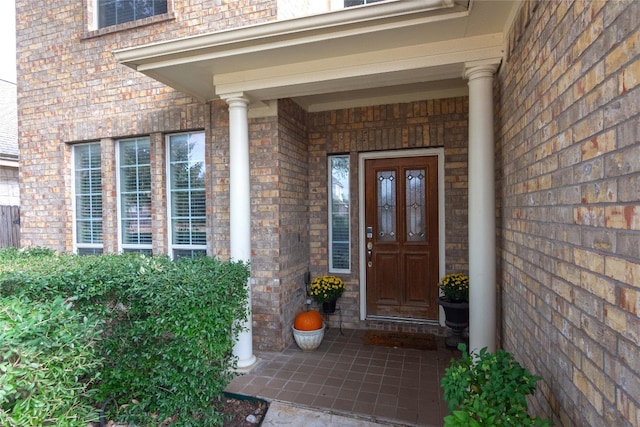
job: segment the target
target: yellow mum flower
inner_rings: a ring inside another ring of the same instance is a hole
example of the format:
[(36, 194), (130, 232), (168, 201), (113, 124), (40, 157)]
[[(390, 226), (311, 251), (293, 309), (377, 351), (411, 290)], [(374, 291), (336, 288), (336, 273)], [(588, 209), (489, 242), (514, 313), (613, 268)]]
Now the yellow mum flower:
[(340, 277), (325, 275), (314, 278), (310, 286), (310, 294), (316, 302), (321, 303), (334, 300), (341, 296), (345, 289), (344, 281)]

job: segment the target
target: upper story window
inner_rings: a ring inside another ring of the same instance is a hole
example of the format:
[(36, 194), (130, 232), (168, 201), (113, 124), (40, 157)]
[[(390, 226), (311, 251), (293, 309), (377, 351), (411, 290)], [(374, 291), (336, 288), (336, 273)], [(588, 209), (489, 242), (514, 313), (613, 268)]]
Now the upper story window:
[(75, 241), (77, 253), (81, 255), (94, 254), (101, 254), (103, 246), (102, 193), (101, 160), (100, 142), (73, 146), (74, 181), (75, 225)]
[(95, 11), (97, 15), (97, 19), (98, 28), (102, 28), (123, 23), (147, 18), (153, 16), (167, 13), (167, 0), (96, 0)]
[(316, 0), (277, 0), (277, 6), (278, 19), (281, 20), (297, 18), (334, 11), (342, 10), (351, 7), (367, 5), (382, 2), (401, 2), (402, 0)]
[(123, 252), (139, 252), (151, 255), (152, 251), (152, 226), (151, 203), (151, 192), (150, 143), (149, 138), (138, 138), (120, 141), (118, 145), (118, 189), (120, 236), (120, 247)]
[(168, 177), (169, 212), (170, 226), (169, 230), (170, 236), (171, 255), (174, 259), (181, 257), (193, 257), (198, 254), (206, 255), (206, 220), (205, 137), (204, 132), (193, 132), (191, 133), (169, 135), (167, 139)]
[(386, 0), (344, 0), (344, 8), (349, 7), (363, 5), (375, 3), (380, 2)]

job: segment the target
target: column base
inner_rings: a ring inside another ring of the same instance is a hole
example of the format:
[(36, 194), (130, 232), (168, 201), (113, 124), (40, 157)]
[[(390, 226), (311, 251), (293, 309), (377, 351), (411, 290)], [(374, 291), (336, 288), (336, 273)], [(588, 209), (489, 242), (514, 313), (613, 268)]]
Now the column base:
[(258, 359), (253, 355), (249, 358), (244, 360), (238, 360), (237, 367), (237, 371), (244, 373), (246, 373), (250, 371), (256, 366), (257, 366)]

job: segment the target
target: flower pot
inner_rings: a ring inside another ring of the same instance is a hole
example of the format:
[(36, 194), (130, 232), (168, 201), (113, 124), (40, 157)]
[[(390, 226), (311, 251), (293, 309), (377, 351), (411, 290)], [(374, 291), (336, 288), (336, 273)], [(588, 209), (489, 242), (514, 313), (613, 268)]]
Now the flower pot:
[(466, 341), (462, 337), (462, 332), (469, 326), (469, 306), (468, 302), (462, 301), (451, 301), (445, 297), (439, 297), (438, 304), (442, 306), (445, 312), (445, 323), (452, 331), (452, 335), (445, 340), (447, 347), (453, 348), (457, 348), (458, 344)]
[(322, 309), (323, 313), (327, 314), (331, 314), (335, 312), (336, 308), (336, 300), (330, 300), (332, 301), (327, 301), (322, 303)]
[(318, 348), (322, 341), (324, 336), (325, 329), (325, 325), (323, 324), (322, 328), (316, 330), (308, 331), (301, 331), (292, 326), (293, 335), (297, 345), (304, 351), (312, 351)]

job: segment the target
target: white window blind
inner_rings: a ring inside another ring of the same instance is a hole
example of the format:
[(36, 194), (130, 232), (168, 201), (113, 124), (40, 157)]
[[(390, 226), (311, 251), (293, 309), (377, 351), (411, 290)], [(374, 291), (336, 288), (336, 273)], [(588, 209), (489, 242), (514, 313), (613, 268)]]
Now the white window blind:
[(329, 272), (346, 273), (350, 272), (350, 200), (349, 191), (350, 179), (349, 156), (335, 156), (329, 158), (329, 184), (330, 188), (329, 195)]
[(345, 8), (350, 7), (375, 3), (380, 2), (386, 0), (344, 0), (344, 6)]
[(101, 28), (141, 19), (161, 14), (167, 13), (167, 0), (97, 0), (98, 28)]
[(151, 254), (152, 233), (151, 208), (151, 181), (150, 158), (150, 145), (148, 137), (120, 141), (118, 146), (119, 150), (118, 161), (118, 182), (120, 210), (120, 239), (121, 249), (125, 252), (133, 251)]
[(79, 254), (97, 254), (102, 253), (103, 236), (102, 225), (102, 188), (100, 143), (95, 143), (73, 146), (74, 166), (75, 216), (76, 249)]
[(203, 132), (193, 132), (191, 133), (168, 135), (168, 178), (169, 187), (168, 192), (170, 199), (169, 207), (170, 229), (170, 239), (173, 257), (192, 257), (198, 254), (206, 254), (206, 200), (205, 177), (206, 172), (205, 159), (205, 138)]

